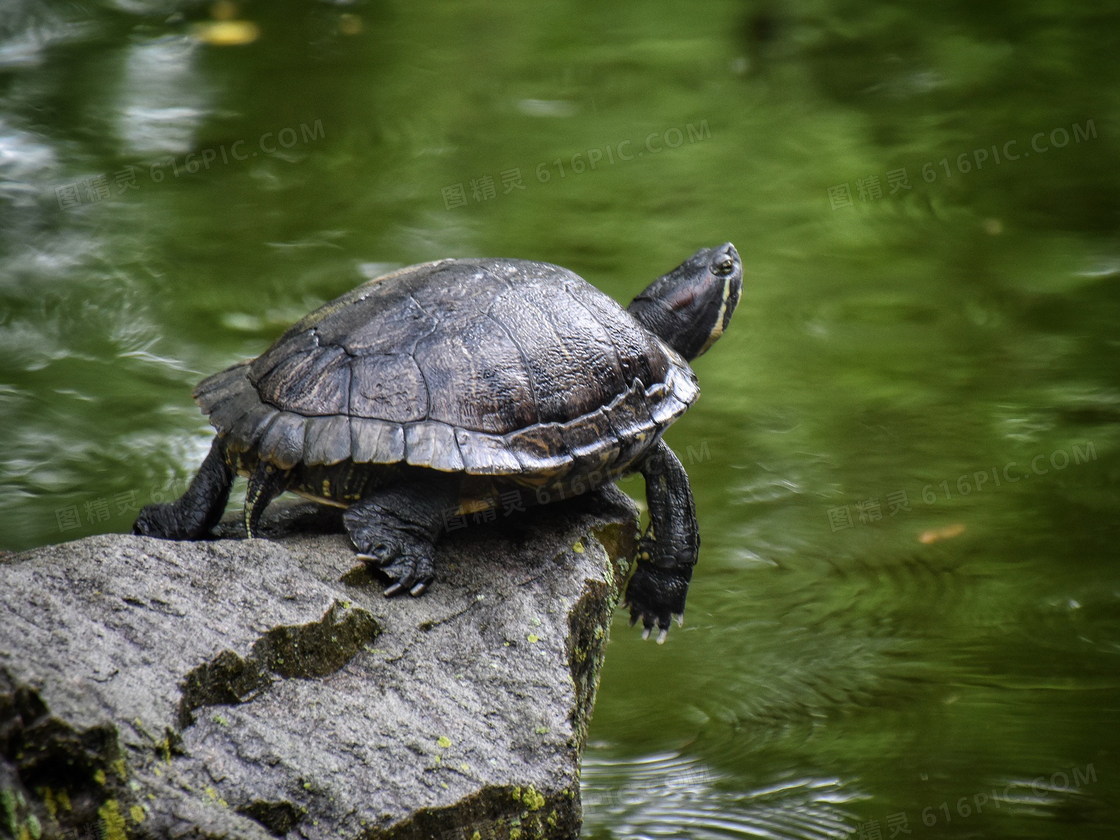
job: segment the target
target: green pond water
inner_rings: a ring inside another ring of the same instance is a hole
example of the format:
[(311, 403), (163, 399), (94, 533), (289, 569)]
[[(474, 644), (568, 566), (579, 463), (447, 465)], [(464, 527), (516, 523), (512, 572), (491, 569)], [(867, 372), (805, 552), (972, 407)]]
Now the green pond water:
[(1046, 2), (907, 4), (837, 2), (555, 3), (262, 3), (195, 5), (141, 0), (36, 4), (7, 0), (0, 15), (0, 545), (9, 551), (129, 527), (139, 505), (179, 494), (208, 447), (209, 431), (189, 397), (200, 377), (263, 350), (294, 318), (381, 270), (447, 256), (517, 256), (567, 265), (622, 301), (701, 246), (734, 241), (747, 267), (745, 298), (725, 337), (697, 364), (703, 398), (667, 435), (693, 478), (704, 544), (684, 624), (659, 648), (617, 618), (583, 771), (587, 838), (1114, 838), (1120, 836), (1120, 237), (1120, 5)]

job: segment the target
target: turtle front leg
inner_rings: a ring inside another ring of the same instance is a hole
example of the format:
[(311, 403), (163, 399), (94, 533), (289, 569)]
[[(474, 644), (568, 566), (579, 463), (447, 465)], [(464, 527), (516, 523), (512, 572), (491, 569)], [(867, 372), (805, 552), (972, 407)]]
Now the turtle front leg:
[(233, 479), (233, 473), (226, 459), (223, 445), (216, 437), (206, 458), (184, 494), (175, 502), (148, 505), (141, 509), (132, 529), (133, 534), (175, 540), (195, 540), (205, 538), (220, 519), (226, 507)]
[(627, 588), (625, 600), (631, 611), (631, 625), (641, 620), (644, 629), (642, 637), (647, 639), (655, 624), (659, 630), (658, 643), (664, 642), (674, 615), (683, 620), (685, 602), (693, 568), (697, 560), (700, 541), (693, 498), (687, 474), (679, 460), (665, 442), (660, 440), (639, 468), (645, 478), (650, 527), (639, 541), (636, 567)]
[(411, 481), (381, 489), (347, 508), (343, 515), (344, 525), (361, 559), (368, 560), (380, 567), (394, 582), (383, 591), (386, 596), (392, 596), (406, 590), (413, 596), (422, 595), (435, 577), (434, 552), (436, 542), (450, 515), (456, 512), (458, 505), (458, 487), (454, 481)]

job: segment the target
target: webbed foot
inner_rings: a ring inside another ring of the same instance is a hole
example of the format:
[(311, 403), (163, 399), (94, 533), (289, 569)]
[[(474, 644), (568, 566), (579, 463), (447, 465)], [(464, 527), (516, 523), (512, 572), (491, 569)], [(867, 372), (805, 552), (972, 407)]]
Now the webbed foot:
[(639, 546), (639, 553), (636, 567), (627, 587), (624, 602), (630, 609), (630, 621), (631, 627), (641, 621), (643, 628), (643, 639), (648, 639), (654, 627), (658, 628), (658, 645), (665, 642), (673, 617), (679, 624), (683, 623), (684, 608), (691, 575), (691, 566), (684, 569), (661, 568), (652, 564), (648, 559), (643, 539)]
[[(365, 549), (360, 546), (357, 557), (376, 566), (393, 581), (384, 591), (384, 596), (391, 597), (407, 590), (409, 594), (415, 597), (423, 594), (435, 577), (435, 567), (431, 555), (433, 548), (431, 543), (402, 534), (395, 534), (390, 537), (383, 535)], [(352, 533), (352, 539), (358, 544), (356, 536)]]
[(360, 558), (376, 566), (393, 581), (383, 593), (390, 597), (406, 591), (413, 596), (422, 595), (435, 578), (434, 552), (436, 543), (449, 509), (454, 510), (457, 504), (458, 484), (449, 481), (413, 481), (382, 489), (350, 506), (343, 514), (343, 522)]

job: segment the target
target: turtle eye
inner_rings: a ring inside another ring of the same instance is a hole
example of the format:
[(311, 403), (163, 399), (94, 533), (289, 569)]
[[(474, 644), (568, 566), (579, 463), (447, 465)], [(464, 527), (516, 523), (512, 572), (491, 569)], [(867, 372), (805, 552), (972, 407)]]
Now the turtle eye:
[(726, 276), (732, 273), (734, 269), (734, 260), (728, 256), (715, 263), (712, 268), (713, 272), (718, 276)]

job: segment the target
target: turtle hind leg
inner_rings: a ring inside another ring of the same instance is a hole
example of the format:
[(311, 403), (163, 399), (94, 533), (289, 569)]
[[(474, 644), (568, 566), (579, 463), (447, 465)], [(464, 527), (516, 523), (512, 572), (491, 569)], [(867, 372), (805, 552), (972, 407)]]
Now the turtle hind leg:
[(457, 512), (459, 491), (457, 482), (447, 478), (425, 480), (412, 480), (380, 489), (348, 507), (343, 516), (344, 525), (360, 557), (377, 565), (394, 581), (384, 592), (387, 597), (407, 590), (413, 596), (422, 595), (436, 575), (433, 557), (436, 542), (451, 516)]
[(175, 502), (148, 505), (141, 509), (132, 529), (133, 534), (176, 540), (194, 540), (206, 538), (225, 510), (233, 480), (233, 473), (227, 461), (224, 447), (219, 440), (215, 439), (208, 454), (184, 494)]
[(687, 473), (669, 446), (661, 440), (639, 468), (645, 479), (650, 522), (650, 529), (639, 541), (636, 566), (626, 591), (626, 601), (630, 607), (632, 624), (640, 620), (644, 629), (643, 636), (647, 638), (655, 625), (659, 631), (658, 643), (665, 640), (673, 615), (683, 619), (686, 595), (698, 555), (700, 542), (693, 497)]

